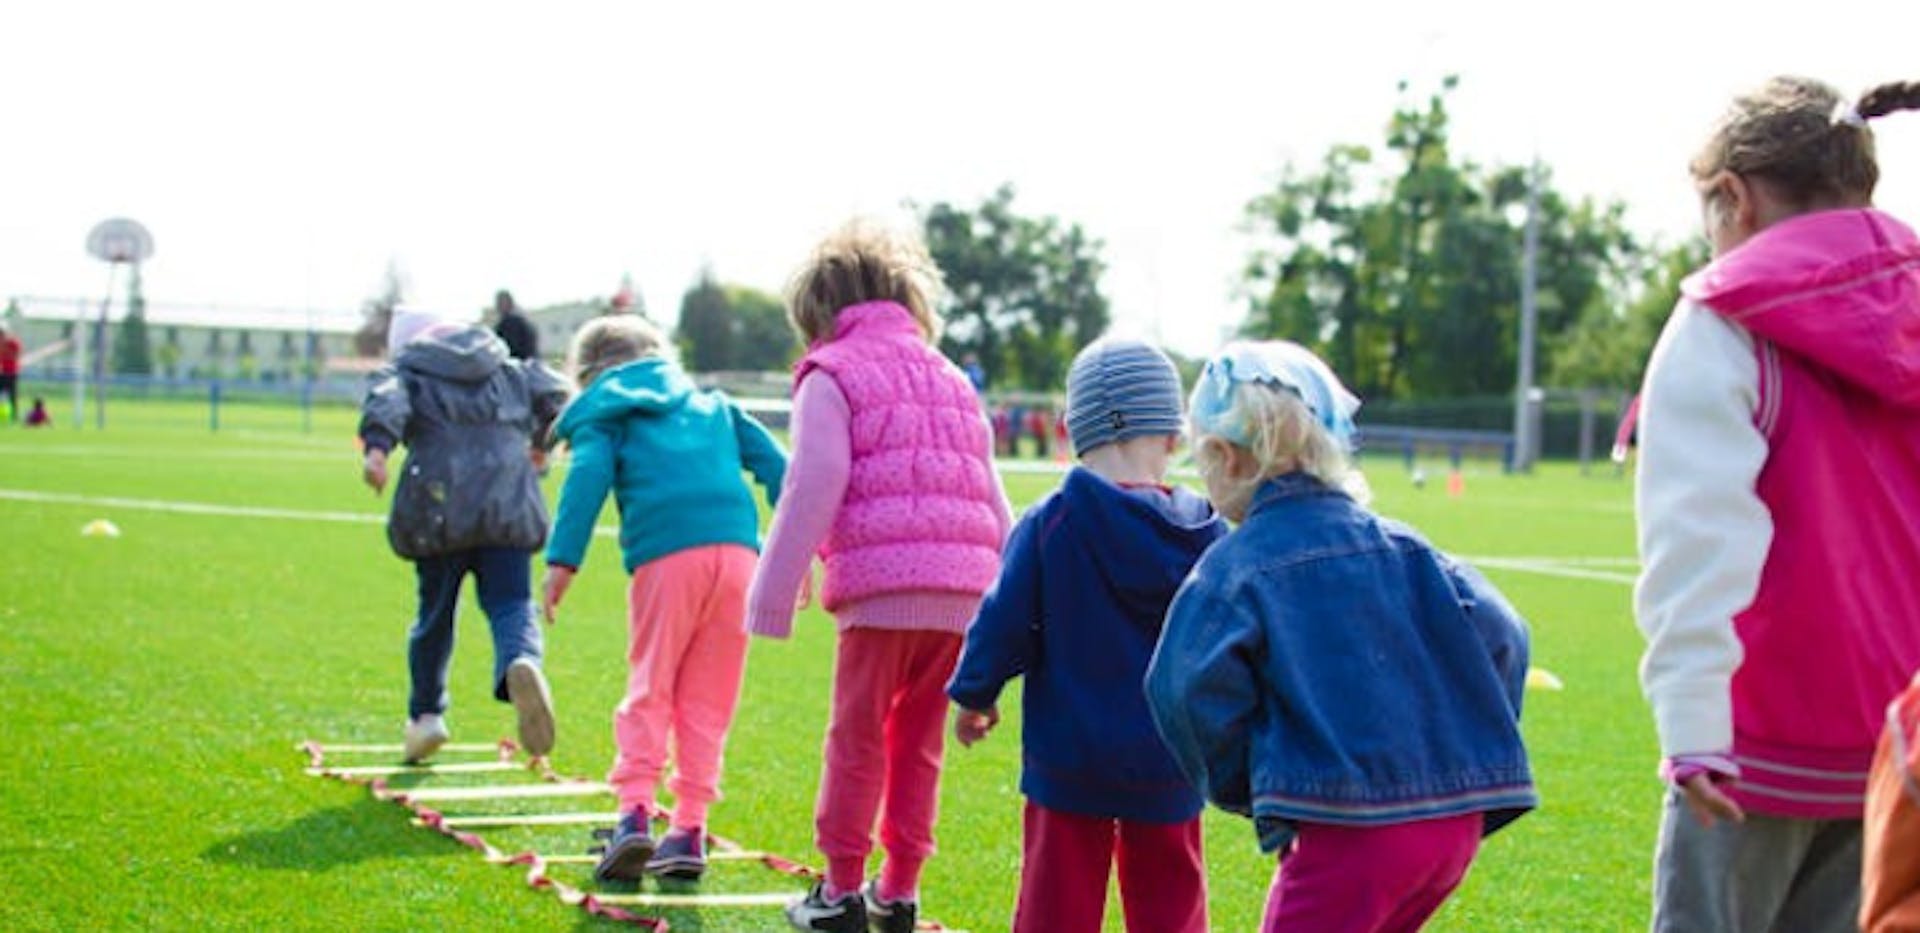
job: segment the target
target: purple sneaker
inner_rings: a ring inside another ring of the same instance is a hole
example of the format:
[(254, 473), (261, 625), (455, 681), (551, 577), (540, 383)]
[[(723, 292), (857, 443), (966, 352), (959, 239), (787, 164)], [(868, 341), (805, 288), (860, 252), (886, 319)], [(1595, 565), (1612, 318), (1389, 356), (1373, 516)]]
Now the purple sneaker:
[[(622, 817), (616, 828), (611, 831), (605, 851), (594, 872), (597, 881), (639, 881), (655, 851), (655, 840), (649, 835), (646, 815), (638, 813), (628, 813)], [(600, 829), (596, 834), (608, 832)]]
[(645, 867), (647, 873), (675, 880), (698, 881), (707, 867), (704, 828), (691, 830), (675, 827), (664, 836)]

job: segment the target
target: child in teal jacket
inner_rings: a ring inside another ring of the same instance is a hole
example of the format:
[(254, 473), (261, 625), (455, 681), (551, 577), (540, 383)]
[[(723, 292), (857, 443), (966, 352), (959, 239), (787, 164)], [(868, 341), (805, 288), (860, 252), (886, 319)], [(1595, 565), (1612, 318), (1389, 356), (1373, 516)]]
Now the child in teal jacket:
[[(620, 542), (630, 583), (627, 693), (613, 715), (618, 754), (610, 775), (623, 815), (595, 872), (600, 879), (636, 880), (643, 872), (695, 879), (705, 870), (705, 819), (717, 792), (724, 742), (737, 702), (746, 656), (745, 598), (757, 562), (759, 515), (741, 470), (750, 471), (773, 505), (785, 473), (786, 454), (761, 424), (717, 391), (700, 390), (665, 353), (660, 331), (636, 315), (601, 317), (584, 326), (574, 340), (569, 368), (584, 390), (562, 414), (553, 432), (573, 453), (547, 551), (544, 607), (550, 621), (579, 567), (607, 494), (613, 492), (620, 514)], [(671, 741), (675, 765), (671, 830), (656, 844), (648, 824)]]

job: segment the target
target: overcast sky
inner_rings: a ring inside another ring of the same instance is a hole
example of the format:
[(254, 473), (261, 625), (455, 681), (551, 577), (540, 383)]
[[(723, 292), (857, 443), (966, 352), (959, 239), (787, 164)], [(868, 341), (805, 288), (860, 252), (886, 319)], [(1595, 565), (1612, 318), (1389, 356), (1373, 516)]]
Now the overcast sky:
[[(1698, 214), (1683, 166), (1730, 95), (1778, 72), (1810, 73), (1853, 93), (1877, 81), (1920, 77), (1920, 2), (1835, 0), (1816, 5), (1623, 1), (1609, 4), (1395, 2), (1114, 4), (1008, 3), (409, 3), (19, 2), (0, 9), (0, 296), (98, 296), (108, 273), (82, 249), (88, 228), (109, 215), (140, 219), (159, 244), (144, 274), (149, 300), (349, 311), (377, 288), (390, 257), (407, 272), (415, 302), (468, 314), (505, 286), (529, 306), (612, 292), (629, 272), (655, 314), (668, 320), (704, 262), (722, 278), (775, 291), (819, 234), (853, 212), (897, 213), (903, 200), (975, 202), (1005, 180), (1018, 186), (1017, 206), (1079, 222), (1105, 241), (1117, 326), (1196, 353), (1243, 313), (1232, 286), (1247, 246), (1235, 232), (1243, 206), (1289, 163), (1312, 164), (1335, 142), (1378, 143), (1404, 77), (1420, 92), (1457, 72), (1455, 150), (1484, 163), (1522, 163), (1537, 152), (1568, 193), (1626, 200), (1634, 227), (1672, 240), (1693, 235)], [(1920, 113), (1876, 122), (1885, 174), (1880, 205), (1920, 221)]]

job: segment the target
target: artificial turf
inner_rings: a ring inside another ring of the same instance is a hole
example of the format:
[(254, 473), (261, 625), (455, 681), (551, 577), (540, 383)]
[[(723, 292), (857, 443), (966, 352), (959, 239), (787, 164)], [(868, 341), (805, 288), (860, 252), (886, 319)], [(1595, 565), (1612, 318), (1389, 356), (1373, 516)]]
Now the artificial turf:
[[(385, 503), (359, 483), (350, 410), (285, 408), (228, 406), (215, 434), (202, 404), (120, 402), (106, 428), (0, 431), (0, 929), (142, 928), (557, 929), (600, 925), (446, 839), (409, 825), (404, 812), (356, 787), (306, 776), (300, 740), (398, 742), (405, 704), (404, 638), (414, 604), (412, 568), (388, 552), (380, 522)], [(1560, 676), (1564, 691), (1529, 693), (1524, 725), (1545, 806), (1487, 842), (1466, 883), (1434, 922), (1433, 930), (1621, 930), (1645, 925), (1650, 853), (1660, 798), (1650, 720), (1634, 679), (1639, 640), (1630, 618), (1631, 484), (1604, 469), (1589, 477), (1561, 464), (1521, 478), (1470, 467), (1464, 496), (1450, 497), (1438, 480), (1416, 490), (1397, 461), (1369, 464), (1377, 505), (1458, 554), (1534, 561), (1527, 570), (1488, 569), (1533, 625), (1534, 662)], [(790, 641), (755, 640), (713, 829), (752, 846), (816, 863), (811, 824), (829, 687), (834, 627), (818, 609), (804, 612)], [(925, 912), (955, 928), (1005, 930), (1016, 890), (1020, 845), (1018, 702), (1009, 694), (1004, 727), (982, 746), (948, 749), (937, 855), (924, 880)], [(599, 538), (547, 642), (547, 667), (559, 715), (558, 767), (596, 777), (613, 755), (609, 713), (624, 688), (624, 582), (614, 541)], [(1210, 812), (1206, 827), (1213, 929), (1254, 929), (1273, 867), (1239, 819)], [(490, 650), (483, 620), (469, 597), (462, 609), (449, 719), (458, 741), (489, 741), (512, 733), (512, 711), (488, 696)], [(776, 907), (668, 911), (674, 931), (784, 930)], [(496, 846), (579, 853), (590, 843), (584, 828), (489, 831)], [(799, 892), (802, 883), (747, 864), (715, 868), (706, 890)], [(1022, 473), (1007, 479), (1017, 506), (1043, 493), (1056, 478)], [(82, 525), (103, 517), (118, 525), (120, 537), (81, 536)], [(588, 867), (567, 865), (554, 874), (590, 887)], [(1106, 928), (1122, 929), (1115, 903)]]

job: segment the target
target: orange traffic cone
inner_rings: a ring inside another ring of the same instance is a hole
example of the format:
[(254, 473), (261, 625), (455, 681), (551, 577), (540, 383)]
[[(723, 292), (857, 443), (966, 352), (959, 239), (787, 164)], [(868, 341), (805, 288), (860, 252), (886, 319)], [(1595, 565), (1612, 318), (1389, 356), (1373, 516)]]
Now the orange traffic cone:
[(1464, 497), (1465, 489), (1464, 477), (1460, 470), (1456, 469), (1449, 472), (1447, 483), (1447, 495), (1452, 498)]

